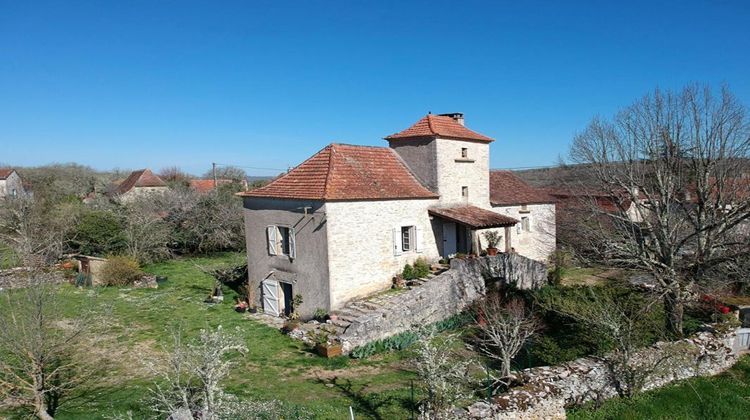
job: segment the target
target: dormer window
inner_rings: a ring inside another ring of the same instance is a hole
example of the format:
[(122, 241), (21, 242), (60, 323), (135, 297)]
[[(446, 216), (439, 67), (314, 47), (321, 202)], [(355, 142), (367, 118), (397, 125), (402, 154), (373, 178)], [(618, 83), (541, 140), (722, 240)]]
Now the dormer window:
[(462, 148), (461, 149), (461, 158), (466, 159), (468, 158), (468, 148), (464, 148), (466, 147)]

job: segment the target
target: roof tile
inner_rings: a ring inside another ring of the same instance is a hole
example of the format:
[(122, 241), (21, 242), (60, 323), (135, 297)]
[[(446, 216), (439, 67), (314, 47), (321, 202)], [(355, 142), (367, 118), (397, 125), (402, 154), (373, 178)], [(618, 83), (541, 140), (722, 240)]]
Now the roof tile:
[(385, 140), (405, 139), (423, 137), (437, 137), (466, 140), (475, 140), (489, 143), (495, 140), (491, 138), (483, 135), (467, 128), (451, 117), (447, 116), (428, 114), (410, 127), (400, 132), (387, 136)]
[(504, 206), (528, 204), (538, 204), (555, 203), (556, 199), (543, 191), (532, 187), (510, 171), (491, 171), (490, 176), (490, 203), (497, 206)]
[(405, 199), (435, 198), (439, 197), (420, 184), (391, 148), (336, 144), (332, 143), (290, 171), (265, 186), (250, 191), (239, 193), (240, 196), (291, 199), (332, 200)]

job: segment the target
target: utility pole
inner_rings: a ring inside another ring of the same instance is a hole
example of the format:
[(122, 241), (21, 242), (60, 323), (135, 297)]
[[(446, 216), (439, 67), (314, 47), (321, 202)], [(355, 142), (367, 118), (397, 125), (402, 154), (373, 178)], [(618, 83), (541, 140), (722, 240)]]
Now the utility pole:
[(217, 187), (217, 180), (216, 167), (216, 163), (214, 162), (212, 162), (212, 169), (213, 181), (214, 191)]

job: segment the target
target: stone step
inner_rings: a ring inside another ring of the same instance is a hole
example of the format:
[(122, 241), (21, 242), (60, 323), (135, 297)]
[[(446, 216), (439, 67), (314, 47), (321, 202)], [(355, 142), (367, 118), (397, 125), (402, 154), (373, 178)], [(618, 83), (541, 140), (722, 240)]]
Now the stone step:
[(367, 312), (380, 309), (382, 307), (381, 306), (371, 302), (365, 301), (357, 301), (359, 302), (354, 302), (350, 304), (350, 306), (359, 309), (363, 309), (367, 311)]
[(346, 307), (338, 311), (334, 312), (337, 316), (341, 316), (349, 318), (356, 318), (366, 314), (370, 312), (366, 311), (363, 311), (359, 309)]
[(336, 319), (328, 320), (331, 321), (327, 325), (332, 325), (335, 327), (339, 327), (345, 329), (350, 325), (351, 325), (351, 321), (349, 319), (341, 318), (343, 317), (339, 317)]

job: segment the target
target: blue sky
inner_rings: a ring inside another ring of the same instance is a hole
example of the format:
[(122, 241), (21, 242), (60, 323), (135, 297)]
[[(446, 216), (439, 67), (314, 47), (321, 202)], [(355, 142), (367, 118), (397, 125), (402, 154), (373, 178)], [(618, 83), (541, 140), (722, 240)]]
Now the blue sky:
[[(178, 166), (197, 174), (207, 170), (212, 161), (253, 167), (284, 168), (296, 164), (331, 142), (385, 146), (384, 136), (407, 127), (426, 113), (465, 112), (467, 126), (493, 137), (491, 165), (498, 168), (550, 165), (565, 155), (571, 139), (595, 114), (609, 115), (657, 86), (675, 89), (689, 82), (727, 83), (746, 105), (750, 103), (750, 1), (629, 2), (327, 1), (192, 2), (188, 1), (0, 1), (0, 162), (25, 165), (75, 161), (101, 169)], [(248, 173), (262, 175), (275, 172), (249, 169)]]

